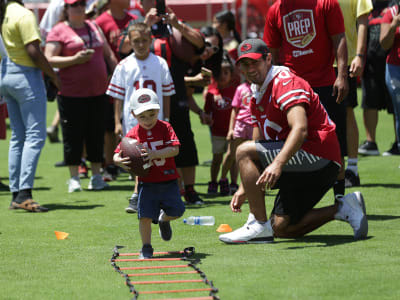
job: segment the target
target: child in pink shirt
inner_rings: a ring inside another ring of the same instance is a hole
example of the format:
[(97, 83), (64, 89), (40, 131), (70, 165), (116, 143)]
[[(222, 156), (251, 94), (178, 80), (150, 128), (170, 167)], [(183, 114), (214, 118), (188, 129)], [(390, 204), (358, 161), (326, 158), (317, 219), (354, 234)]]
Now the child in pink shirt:
[[(253, 128), (251, 124), (251, 115), (249, 106), (252, 95), (249, 82), (245, 82), (237, 87), (232, 103), (232, 109), (230, 118), (229, 129), (226, 138), (228, 141), (228, 149), (224, 158), (222, 165), (220, 184), (224, 182), (228, 184), (227, 174), (235, 165), (235, 156), (237, 147), (246, 140), (251, 140), (252, 136)], [(233, 181), (231, 173), (231, 183), (229, 187), (230, 194), (234, 194), (238, 188), (236, 181)]]

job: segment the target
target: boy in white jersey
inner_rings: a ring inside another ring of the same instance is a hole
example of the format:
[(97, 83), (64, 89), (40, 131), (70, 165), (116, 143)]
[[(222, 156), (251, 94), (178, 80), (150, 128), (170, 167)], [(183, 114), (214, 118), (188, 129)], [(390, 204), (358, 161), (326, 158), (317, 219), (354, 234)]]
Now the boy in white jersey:
[[(150, 52), (150, 47), (152, 42), (151, 29), (149, 26), (143, 23), (137, 23), (130, 26), (128, 30), (129, 40), (134, 52), (130, 55), (121, 61), (115, 69), (113, 75), (106, 93), (114, 98), (115, 118), (115, 133), (120, 136), (125, 134), (139, 122), (130, 114), (129, 100), (133, 92), (141, 88), (148, 88), (154, 91), (160, 100), (160, 109), (158, 115), (158, 119), (168, 121), (170, 112), (170, 96), (175, 94), (175, 90), (172, 78), (170, 74), (167, 62), (162, 58)], [(135, 191), (131, 197), (129, 206), (126, 209), (127, 212), (137, 212), (137, 184), (135, 184)], [(122, 108), (123, 108), (122, 125), (121, 122), (121, 117)]]

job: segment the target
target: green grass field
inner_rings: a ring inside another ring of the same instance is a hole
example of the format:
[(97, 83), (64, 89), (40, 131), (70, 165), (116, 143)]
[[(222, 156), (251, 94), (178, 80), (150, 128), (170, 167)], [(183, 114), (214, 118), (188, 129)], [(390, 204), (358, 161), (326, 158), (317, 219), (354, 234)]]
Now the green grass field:
[[(366, 202), (369, 225), (369, 236), (366, 240), (354, 242), (352, 228), (346, 223), (334, 221), (301, 239), (276, 239), (274, 244), (254, 245), (225, 245), (218, 240), (217, 225), (227, 223), (235, 230), (247, 220), (248, 206), (244, 204), (244, 213), (233, 214), (228, 207), (230, 197), (207, 198), (206, 194), (209, 177), (209, 167), (202, 164), (197, 169), (197, 189), (204, 197), (206, 204), (202, 207), (188, 207), (184, 216), (197, 215), (213, 215), (216, 219), (216, 226), (191, 226), (183, 224), (182, 218), (173, 223), (173, 239), (169, 242), (162, 241), (158, 234), (158, 227), (153, 227), (153, 246), (156, 251), (182, 250), (190, 245), (196, 247), (196, 257), (203, 259), (200, 267), (219, 290), (218, 296), (225, 299), (400, 299), (400, 252), (399, 247), (400, 225), (400, 157), (360, 157), (359, 164), (362, 185), (358, 190), (362, 191)], [(128, 214), (124, 211), (133, 187), (126, 174), (122, 174), (107, 191), (91, 192), (87, 190), (88, 178), (82, 181), (83, 193), (67, 194), (68, 168), (55, 168), (54, 163), (62, 159), (62, 144), (46, 143), (40, 159), (35, 181), (34, 198), (43, 205), (51, 209), (48, 213), (38, 214), (7, 210), (12, 196), (7, 192), (0, 192), (0, 299), (132, 299), (122, 277), (111, 268), (109, 260), (115, 245), (127, 246), (120, 252), (137, 252), (141, 247), (136, 214)], [(192, 126), (194, 130), (201, 163), (211, 159), (209, 129), (199, 124), (198, 116), (192, 115)], [(377, 135), (378, 145), (381, 152), (390, 148), (394, 135), (392, 117), (381, 111)], [(8, 141), (0, 141), (0, 175), (3, 182), (8, 183), (7, 161)], [(207, 287), (203, 284), (194, 283), (185, 285), (137, 286), (138, 290), (189, 288)], [(365, 137), (360, 107), (356, 111), (360, 133), (360, 143)], [(329, 205), (334, 200), (331, 190), (321, 201), (320, 206)], [(69, 232), (67, 240), (56, 240), (54, 230)], [(48, 103), (48, 119), (50, 123), (56, 104)], [(273, 195), (267, 195), (266, 200), (268, 211), (272, 208)], [(139, 299), (153, 299), (167, 297), (142, 295)], [(207, 295), (203, 292), (192, 296)], [(184, 297), (173, 295), (168, 297)]]

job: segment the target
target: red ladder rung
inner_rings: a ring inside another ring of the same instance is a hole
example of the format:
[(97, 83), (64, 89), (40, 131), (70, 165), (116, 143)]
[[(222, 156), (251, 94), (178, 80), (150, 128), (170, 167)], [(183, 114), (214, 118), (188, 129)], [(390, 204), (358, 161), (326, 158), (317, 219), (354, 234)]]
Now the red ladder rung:
[(214, 289), (210, 288), (201, 288), (197, 289), (189, 289), (173, 290), (169, 290), (151, 291), (142, 291), (138, 293), (140, 294), (155, 294), (172, 293), (177, 293), (194, 292), (207, 291), (211, 291)]
[(121, 267), (118, 269), (123, 270), (137, 270), (154, 269), (172, 268), (186, 268), (191, 267), (188, 265), (168, 265), (164, 266), (153, 266), (135, 267)]
[[(167, 272), (151, 273), (147, 273), (131, 274), (127, 274), (128, 277), (143, 276), (150, 276), (167, 275), (185, 274), (190, 274), (199, 273), (196, 271), (183, 271), (179, 272)], [(122, 273), (121, 276), (124, 276)]]
[(129, 282), (134, 285), (147, 284), (163, 284), (180, 283), (188, 283), (203, 282), (203, 280), (201, 279), (190, 279), (186, 280), (168, 280), (150, 281), (135, 281)]
[(180, 261), (183, 259), (179, 258), (152, 258), (150, 259), (113, 259), (110, 261), (115, 262), (139, 262), (156, 261)]
[[(153, 255), (161, 255), (178, 254), (182, 254), (185, 252), (183, 251), (172, 251), (168, 252), (169, 251), (165, 252), (154, 252)], [(119, 256), (138, 256), (141, 254), (139, 253), (120, 253)]]

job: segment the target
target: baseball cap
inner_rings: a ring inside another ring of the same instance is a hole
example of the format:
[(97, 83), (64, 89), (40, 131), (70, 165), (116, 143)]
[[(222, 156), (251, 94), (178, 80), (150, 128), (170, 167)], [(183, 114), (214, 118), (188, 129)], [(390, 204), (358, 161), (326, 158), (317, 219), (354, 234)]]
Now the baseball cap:
[(135, 115), (138, 115), (145, 111), (155, 109), (160, 109), (158, 98), (154, 91), (150, 89), (146, 88), (142, 88), (137, 90), (131, 95), (130, 100), (130, 107), (131, 111), (133, 111)]
[[(64, 0), (65, 5), (66, 4), (69, 4), (70, 5), (75, 3), (78, 2), (82, 1), (82, 0)], [(87, 1), (83, 0), (85, 3)]]
[(245, 58), (248, 58), (256, 60), (260, 58), (270, 52), (265, 42), (260, 39), (246, 39), (238, 46), (237, 50), (238, 54), (238, 58), (235, 63), (238, 63), (241, 59)]

